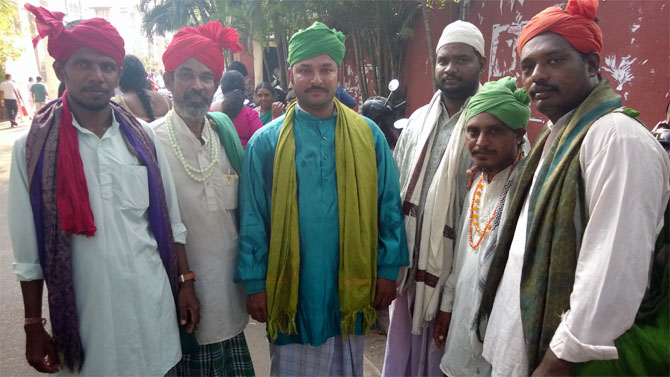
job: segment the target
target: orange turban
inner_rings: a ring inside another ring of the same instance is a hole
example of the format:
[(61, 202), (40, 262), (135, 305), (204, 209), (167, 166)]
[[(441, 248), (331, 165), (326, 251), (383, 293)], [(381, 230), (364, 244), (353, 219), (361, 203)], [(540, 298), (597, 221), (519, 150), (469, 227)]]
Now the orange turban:
[(530, 21), (523, 29), (518, 40), (517, 51), (520, 55), (523, 47), (529, 40), (542, 33), (548, 31), (561, 35), (565, 39), (576, 49), (584, 53), (588, 53), (593, 51), (601, 53), (603, 44), (601, 30), (597, 23), (594, 21), (598, 6), (598, 0), (569, 0), (565, 10), (556, 6), (547, 8), (533, 17)]
[(162, 57), (166, 72), (172, 72), (182, 63), (192, 57), (194, 57), (199, 61), (205, 65), (212, 71), (217, 82), (220, 81), (225, 65), (225, 61), (222, 50), (224, 47), (235, 53), (243, 50), (243, 46), (238, 43), (239, 36), (235, 28), (223, 27), (219, 21), (211, 21), (205, 25), (201, 25), (196, 28), (192, 27), (185, 27), (179, 30), (174, 36)]
[(25, 8), (34, 14), (37, 27), (38, 35), (32, 40), (35, 47), (40, 39), (49, 36), (48, 53), (57, 61), (64, 62), (74, 53), (83, 47), (88, 47), (114, 59), (120, 68), (125, 55), (124, 42), (115, 27), (103, 18), (94, 18), (83, 21), (70, 30), (66, 29), (62, 21), (65, 15), (60, 12), (52, 12), (42, 7), (36, 7), (26, 2)]

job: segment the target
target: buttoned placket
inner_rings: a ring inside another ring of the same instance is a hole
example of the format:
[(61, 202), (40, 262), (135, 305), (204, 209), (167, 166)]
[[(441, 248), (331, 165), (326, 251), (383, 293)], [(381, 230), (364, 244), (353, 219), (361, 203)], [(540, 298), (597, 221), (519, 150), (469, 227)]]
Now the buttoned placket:
[[(184, 131), (189, 133), (188, 140), (195, 151), (199, 169), (204, 169), (210, 164), (211, 152), (211, 148), (208, 130), (204, 127), (210, 127), (206, 120), (203, 128), (201, 136), (204, 143), (201, 143), (185, 125), (186, 129)], [(212, 212), (216, 212), (218, 208), (213, 182), (217, 173), (218, 166), (206, 181), (202, 182), (204, 187), (206, 203), (209, 211)], [(220, 153), (224, 152), (220, 148)]]
[(112, 200), (114, 191), (113, 187), (115, 174), (118, 175), (118, 164), (112, 164), (106, 152), (110, 147), (111, 139), (114, 134), (119, 131), (114, 122), (101, 138), (89, 130), (83, 127), (73, 120), (73, 124), (81, 141), (91, 149), (96, 157), (97, 173), (100, 186), (100, 194), (103, 199)]

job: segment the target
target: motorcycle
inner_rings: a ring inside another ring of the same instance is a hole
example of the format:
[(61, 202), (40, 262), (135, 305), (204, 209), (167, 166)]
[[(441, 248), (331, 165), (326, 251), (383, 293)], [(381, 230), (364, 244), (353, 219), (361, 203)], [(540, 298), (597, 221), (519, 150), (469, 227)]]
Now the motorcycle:
[(395, 78), (388, 83), (389, 94), (386, 98), (379, 96), (374, 96), (367, 99), (363, 104), (361, 108), (361, 113), (375, 122), (383, 132), (390, 147), (393, 150), (396, 144), (404, 124), (398, 120), (402, 110), (406, 107), (407, 102), (403, 101), (393, 106), (389, 101), (394, 93), (399, 87), (399, 81)]

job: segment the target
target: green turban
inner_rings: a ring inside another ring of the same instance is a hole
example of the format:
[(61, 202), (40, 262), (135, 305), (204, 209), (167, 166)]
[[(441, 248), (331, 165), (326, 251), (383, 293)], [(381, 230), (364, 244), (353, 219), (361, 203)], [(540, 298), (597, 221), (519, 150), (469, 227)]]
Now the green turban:
[(288, 59), (289, 66), (293, 66), (295, 63), (325, 54), (329, 55), (336, 63), (338, 67), (340, 66), (345, 54), (345, 35), (337, 30), (328, 28), (325, 24), (317, 21), (307, 29), (302, 29), (297, 32), (290, 38), (288, 48)]
[(520, 129), (526, 127), (530, 117), (529, 98), (524, 88), (516, 88), (516, 79), (512, 77), (505, 77), (497, 81), (489, 82), (484, 84), (480, 90), (470, 100), (467, 106), (465, 118), (466, 123), (471, 118), (480, 113), (486, 112), (494, 116), (504, 123), (512, 129)]

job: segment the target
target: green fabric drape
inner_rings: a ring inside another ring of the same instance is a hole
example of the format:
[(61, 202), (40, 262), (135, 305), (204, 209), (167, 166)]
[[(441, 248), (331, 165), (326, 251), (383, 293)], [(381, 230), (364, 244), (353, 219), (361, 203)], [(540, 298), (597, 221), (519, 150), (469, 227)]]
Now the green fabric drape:
[[(335, 100), (337, 115), (335, 134), (335, 150), (339, 219), (339, 241), (340, 259), (338, 275), (338, 287), (341, 316), (341, 334), (346, 335), (353, 332), (357, 313), (363, 314), (364, 332), (374, 323), (376, 315), (372, 306), (376, 289), (377, 231), (377, 177), (376, 154), (372, 133), (369, 125), (362, 117)], [(268, 333), (271, 339), (276, 339), (278, 331), (287, 334), (297, 333), (295, 321), (299, 294), (300, 240), (298, 216), (297, 182), (293, 125), (295, 102), (288, 107), (275, 152), (271, 207), (271, 230), (266, 281), (268, 317)]]
[(244, 150), (236, 130), (231, 120), (226, 114), (218, 112), (211, 112), (206, 115), (217, 124), (217, 132), (221, 142), (224, 147), (227, 156), (233, 168), (238, 175), (241, 173), (241, 169)]

